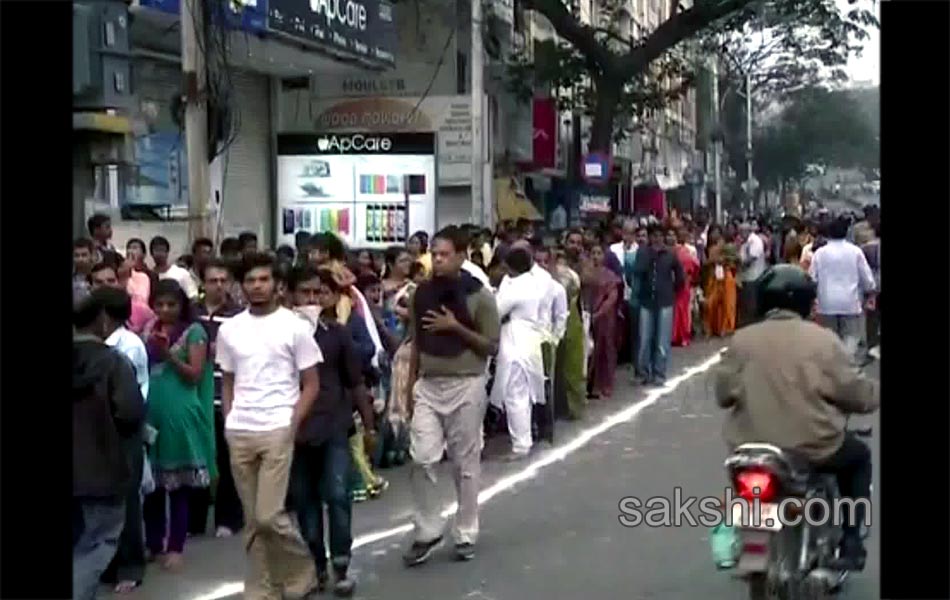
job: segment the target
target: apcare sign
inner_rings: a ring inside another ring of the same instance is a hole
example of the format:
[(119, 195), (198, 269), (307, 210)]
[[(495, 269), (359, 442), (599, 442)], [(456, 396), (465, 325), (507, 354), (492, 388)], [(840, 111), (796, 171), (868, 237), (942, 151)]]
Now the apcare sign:
[(328, 27), (333, 27), (335, 22), (342, 26), (364, 32), (367, 28), (367, 10), (365, 4), (349, 0), (310, 0), (311, 11), (325, 16)]
[(327, 133), (323, 134), (282, 134), (278, 136), (278, 154), (282, 156), (293, 155), (333, 155), (402, 154), (423, 155), (434, 154), (434, 135), (430, 133)]
[(372, 63), (388, 66), (394, 65), (394, 51), (396, 41), (393, 8), (388, 0), (269, 0), (269, 19), (268, 26), (272, 30), (306, 43), (343, 52)]
[(351, 152), (361, 153), (378, 152), (388, 152), (392, 150), (392, 139), (387, 137), (371, 137), (360, 134), (348, 136), (331, 135), (318, 138), (317, 143), (318, 150), (323, 153), (330, 153), (345, 154)]

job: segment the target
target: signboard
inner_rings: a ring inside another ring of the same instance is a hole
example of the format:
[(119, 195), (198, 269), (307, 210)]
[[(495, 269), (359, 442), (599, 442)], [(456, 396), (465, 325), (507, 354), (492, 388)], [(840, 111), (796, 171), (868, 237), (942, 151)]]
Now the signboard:
[(183, 206), (188, 204), (188, 182), (186, 153), (182, 137), (177, 131), (164, 131), (136, 137), (134, 149), (136, 164), (131, 182), (126, 191), (125, 203), (160, 206)]
[[(224, 0), (221, 4), (221, 13), (216, 17), (223, 17), (224, 21), (232, 28), (255, 33), (263, 33), (267, 31), (268, 0)], [(180, 0), (137, 0), (139, 6), (152, 9), (161, 12), (179, 17), (181, 10)]]
[(551, 98), (537, 98), (533, 100), (532, 112), (533, 132), (532, 136), (533, 164), (536, 168), (555, 168), (557, 152), (557, 134), (558, 126), (556, 101)]
[(396, 39), (392, 5), (386, 0), (268, 0), (269, 29), (300, 41), (312, 43), (318, 46), (335, 48), (350, 54), (387, 65), (395, 65), (395, 49)]
[(611, 212), (611, 198), (609, 193), (605, 191), (590, 189), (581, 189), (578, 194), (578, 203), (579, 211), (583, 213), (596, 213), (605, 214)]
[(436, 190), (435, 163), (435, 141), (433, 133), (364, 133), (284, 134), (278, 136), (278, 243), (293, 244), (296, 232), (303, 230), (312, 233), (331, 231), (352, 247), (381, 249), (406, 242), (408, 235), (417, 230), (434, 231)]
[(609, 179), (611, 171), (611, 160), (609, 156), (603, 153), (598, 153), (594, 152), (584, 156), (582, 164), (582, 175), (585, 181), (596, 184), (606, 183)]
[[(440, 186), (454, 186), (471, 185), (471, 96), (432, 96), (424, 98), (379, 97), (306, 101), (292, 91), (281, 94), (280, 119), (280, 131), (285, 132), (424, 132), (436, 132), (438, 141), (438, 177)], [(302, 111), (299, 102), (304, 102)]]

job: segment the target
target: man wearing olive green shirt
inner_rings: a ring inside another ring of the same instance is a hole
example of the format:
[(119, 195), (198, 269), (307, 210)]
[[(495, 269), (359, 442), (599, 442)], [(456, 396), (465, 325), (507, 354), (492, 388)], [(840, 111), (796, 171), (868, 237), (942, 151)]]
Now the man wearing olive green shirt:
[(462, 269), (468, 246), (467, 234), (453, 225), (436, 234), (431, 249), (433, 278), (420, 284), (410, 302), (410, 330), (413, 336), (410, 376), (418, 378), (412, 387), (410, 449), (413, 460), (411, 479), (415, 506), (413, 543), (403, 558), (408, 567), (424, 563), (442, 542), (444, 522), (435, 471), (446, 447), (454, 468), (458, 506), (453, 531), (456, 555), (459, 559), (468, 560), (474, 557), (474, 546), (478, 533), (478, 497), (480, 477), (481, 426), (486, 406), (486, 368), (488, 358), (496, 352), (500, 333), (500, 324), (494, 297), (480, 282)]

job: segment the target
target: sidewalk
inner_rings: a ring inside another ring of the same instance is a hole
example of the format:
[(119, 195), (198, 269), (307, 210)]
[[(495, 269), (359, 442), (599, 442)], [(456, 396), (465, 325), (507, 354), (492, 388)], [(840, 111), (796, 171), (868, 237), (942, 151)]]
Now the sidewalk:
[[(210, 535), (188, 539), (185, 550), (185, 567), (177, 573), (169, 573), (150, 565), (142, 586), (126, 597), (135, 600), (199, 600), (222, 586), (242, 581), (245, 562), (242, 536), (225, 539), (216, 539)], [(382, 497), (353, 506), (353, 538), (406, 525), (411, 521), (412, 507), (407, 464), (398, 468), (378, 471), (392, 484)], [(557, 421), (555, 428), (555, 445), (559, 446), (575, 438), (579, 431), (598, 423), (606, 416), (643, 398), (644, 390), (631, 385), (632, 371), (626, 366), (618, 369), (615, 395), (612, 399), (590, 401), (586, 418), (579, 422)], [(502, 478), (524, 469), (525, 463), (506, 463), (492, 459), (508, 450), (508, 436), (498, 435), (487, 442), (487, 458), (482, 464), (482, 489), (487, 488)], [(700, 341), (689, 347), (674, 349), (669, 372), (671, 378), (685, 368), (702, 362), (724, 345), (723, 340)], [(441, 491), (446, 504), (454, 500), (454, 487), (444, 464), (440, 472)], [(407, 541), (396, 538), (387, 542), (388, 553), (400, 553)], [(359, 549), (354, 552), (353, 571), (358, 578), (362, 562)], [(535, 452), (543, 453), (549, 445), (540, 443)]]

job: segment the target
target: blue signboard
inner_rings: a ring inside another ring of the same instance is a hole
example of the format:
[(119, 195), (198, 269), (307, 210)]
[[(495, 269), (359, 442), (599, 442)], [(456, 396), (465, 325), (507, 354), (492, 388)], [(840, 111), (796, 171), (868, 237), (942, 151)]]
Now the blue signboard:
[(387, 66), (395, 65), (396, 36), (393, 5), (387, 0), (269, 0), (269, 18), (268, 25), (271, 30), (300, 41), (320, 47), (336, 48), (354, 56)]
[[(215, 4), (215, 14), (211, 17), (216, 20), (223, 19), (231, 28), (261, 34), (267, 31), (268, 0), (218, 0)], [(180, 14), (182, 0), (139, 0), (139, 4), (143, 7), (150, 8), (160, 12), (177, 16)]]
[(173, 206), (185, 205), (188, 201), (187, 184), (187, 163), (184, 145), (180, 134), (174, 131), (153, 133), (135, 138), (135, 152), (137, 168), (128, 190), (125, 202), (142, 205)]

